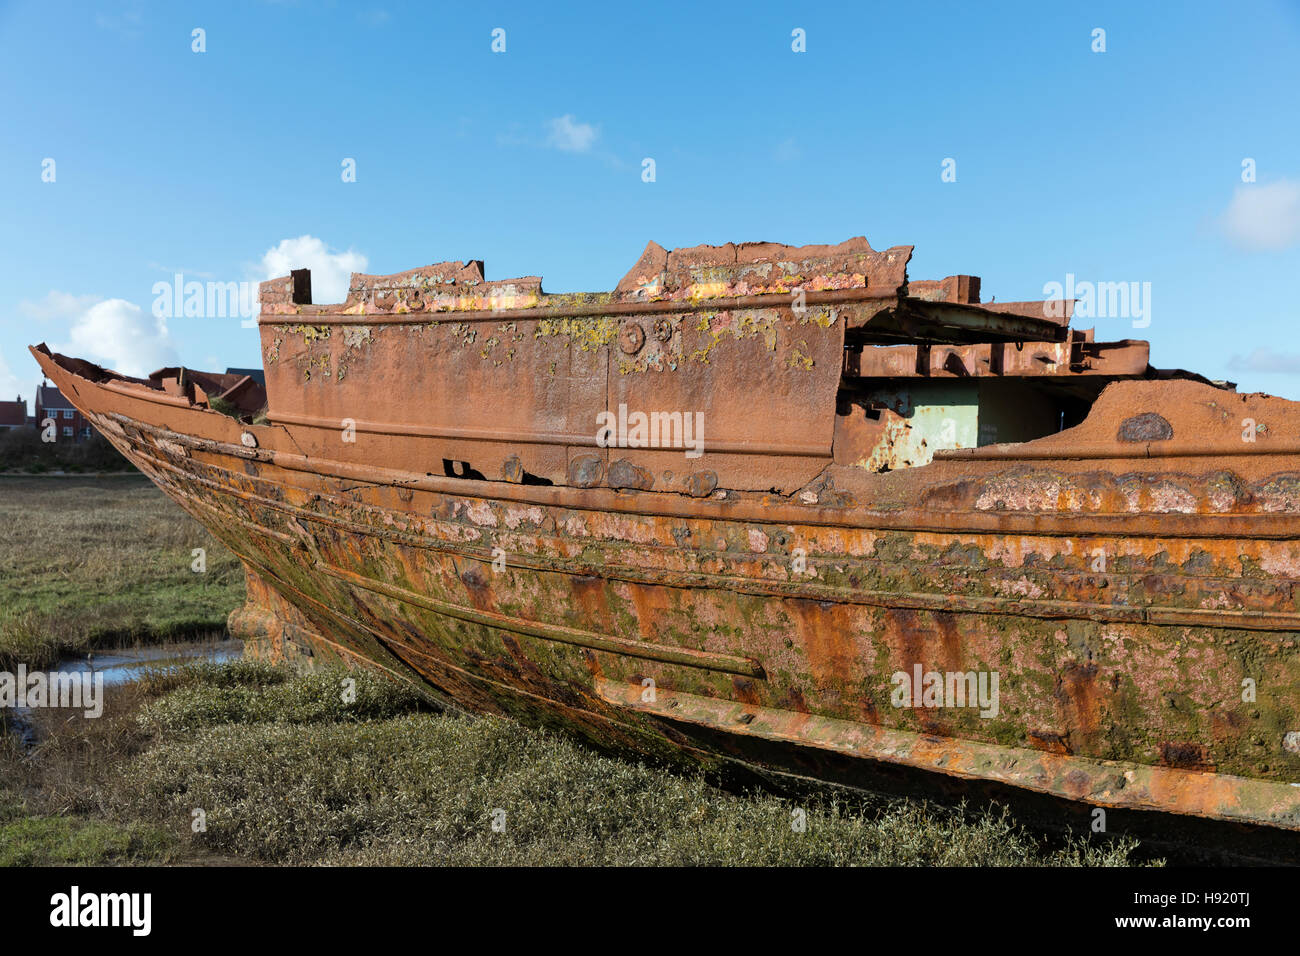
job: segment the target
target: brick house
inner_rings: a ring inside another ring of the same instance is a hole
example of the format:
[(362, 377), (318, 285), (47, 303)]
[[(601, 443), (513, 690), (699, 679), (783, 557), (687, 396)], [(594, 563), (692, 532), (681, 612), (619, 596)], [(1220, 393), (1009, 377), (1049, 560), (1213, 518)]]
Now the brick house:
[(26, 426), (28, 422), (25, 402), (20, 395), (16, 401), (0, 401), (0, 431), (5, 431)]
[(38, 430), (43, 430), (46, 418), (54, 419), (56, 427), (56, 441), (80, 441), (90, 437), (93, 429), (90, 425), (56, 387), (42, 383), (37, 392), (35, 407), (35, 422)]

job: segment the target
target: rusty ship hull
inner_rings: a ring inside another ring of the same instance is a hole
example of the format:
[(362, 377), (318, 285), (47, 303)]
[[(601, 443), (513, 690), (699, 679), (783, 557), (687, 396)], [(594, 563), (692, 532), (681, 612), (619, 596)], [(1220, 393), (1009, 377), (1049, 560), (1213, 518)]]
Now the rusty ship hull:
[[(354, 276), (346, 304), (313, 306), (305, 272), (262, 285), (260, 330), (267, 383), (171, 368), (137, 380), (35, 347), (43, 371), (125, 456), (242, 559), (249, 596), (229, 621), (251, 655), (379, 667), (455, 707), (562, 729), (608, 748), (693, 764), (855, 782), (897, 767), (951, 781), (1005, 786), (1094, 807), (1161, 811), (1300, 831), (1300, 441), (1300, 405), (1148, 367), (1144, 342), (1098, 343), (1068, 326), (1069, 303), (980, 305), (977, 279), (907, 282), (907, 246), (879, 252), (857, 239), (839, 246), (650, 248), (613, 294), (546, 295), (536, 279), (484, 282), (479, 263), (453, 263), (385, 277)], [(693, 452), (599, 439), (596, 420), (622, 407), (702, 413), (706, 437)], [(899, 675), (997, 675), (996, 707), (899, 695)]]

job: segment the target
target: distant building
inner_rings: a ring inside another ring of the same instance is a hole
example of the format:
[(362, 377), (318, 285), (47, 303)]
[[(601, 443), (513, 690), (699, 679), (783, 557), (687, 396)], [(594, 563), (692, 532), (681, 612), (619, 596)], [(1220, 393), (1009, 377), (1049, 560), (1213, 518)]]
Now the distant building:
[(35, 421), (38, 429), (43, 429), (46, 419), (53, 419), (56, 427), (56, 441), (79, 441), (89, 438), (92, 433), (91, 426), (57, 388), (43, 383), (38, 389), (36, 398)]
[(25, 402), (20, 395), (16, 401), (0, 401), (0, 430), (9, 430), (26, 426), (28, 422)]
[(226, 374), (246, 375), (250, 377), (261, 386), (265, 389), (265, 374), (263, 369), (259, 368), (234, 368), (228, 367), (225, 371)]

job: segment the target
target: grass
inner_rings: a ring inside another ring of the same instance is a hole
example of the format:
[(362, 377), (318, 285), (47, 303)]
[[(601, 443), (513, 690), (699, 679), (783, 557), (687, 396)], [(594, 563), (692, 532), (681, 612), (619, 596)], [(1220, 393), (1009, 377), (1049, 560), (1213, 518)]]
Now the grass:
[[(176, 640), (224, 631), (226, 615), (244, 600), (244, 581), (237, 559), (203, 528), (141, 476), (48, 479), (0, 476), (0, 524), (5, 530), (0, 550), (0, 669), (12, 669), (19, 661), (31, 668), (51, 667), (59, 658), (104, 646)], [(197, 573), (191, 569), (193, 548), (206, 550), (206, 572)]]
[(88, 866), (117, 864), (171, 862), (177, 855), (178, 841), (162, 829), (146, 824), (132, 823), (124, 825), (67, 816), (37, 816), (27, 814), (25, 805), (10, 794), (0, 792), (0, 866), (52, 866), (65, 865)]

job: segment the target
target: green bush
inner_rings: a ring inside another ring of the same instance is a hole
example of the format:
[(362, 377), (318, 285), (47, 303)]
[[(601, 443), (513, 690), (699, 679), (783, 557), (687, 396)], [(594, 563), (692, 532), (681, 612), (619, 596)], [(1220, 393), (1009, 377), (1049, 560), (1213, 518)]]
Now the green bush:
[(89, 438), (75, 442), (60, 435), (55, 442), (42, 442), (40, 429), (33, 427), (20, 427), (0, 432), (0, 471), (40, 473), (55, 470), (78, 472), (127, 472), (137, 470), (109, 441), (96, 431)]
[(142, 728), (161, 734), (175, 734), (223, 723), (281, 722), (295, 724), (381, 719), (416, 709), (421, 702), (414, 690), (368, 672), (331, 671), (295, 677), (286, 681), (271, 679), (267, 665), (234, 665), (208, 665), (198, 671), (209, 678), (207, 682), (181, 687), (142, 709), (139, 718)]

